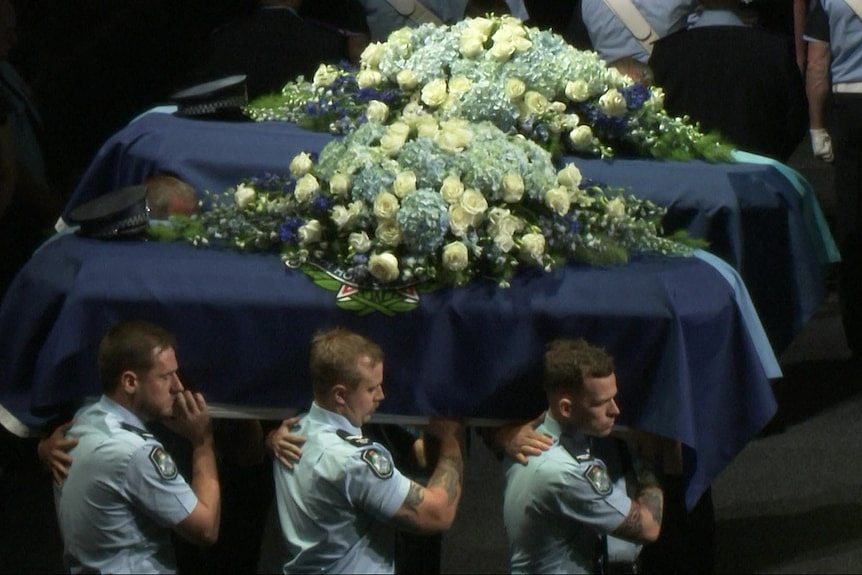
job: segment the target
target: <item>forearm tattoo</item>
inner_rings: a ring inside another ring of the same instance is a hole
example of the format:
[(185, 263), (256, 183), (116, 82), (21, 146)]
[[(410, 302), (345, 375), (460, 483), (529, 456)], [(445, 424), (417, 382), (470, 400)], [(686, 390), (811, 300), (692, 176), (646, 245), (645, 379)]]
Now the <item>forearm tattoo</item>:
[(636, 539), (640, 536), (641, 530), (641, 505), (634, 501), (627, 516), (623, 522), (618, 528), (614, 530), (614, 534), (626, 540)]
[(404, 501), (403, 506), (415, 511), (420, 506), (424, 499), (424, 492), (422, 487), (416, 483), (411, 481), (410, 487), (407, 495)]
[(429, 486), (439, 486), (443, 488), (447, 495), (448, 501), (450, 505), (456, 501), (460, 492), (461, 482), (463, 471), (463, 463), (459, 460), (441, 455), (434, 473), (429, 482)]
[(656, 522), (660, 525), (662, 524), (663, 514), (663, 493), (657, 486), (647, 486), (640, 491), (638, 495), (638, 500), (652, 515)]

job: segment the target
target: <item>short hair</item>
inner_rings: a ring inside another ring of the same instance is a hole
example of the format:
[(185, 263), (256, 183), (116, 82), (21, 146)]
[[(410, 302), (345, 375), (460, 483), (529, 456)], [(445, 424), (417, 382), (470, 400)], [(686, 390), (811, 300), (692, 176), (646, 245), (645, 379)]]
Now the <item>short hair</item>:
[(383, 351), (377, 344), (362, 336), (340, 327), (319, 331), (312, 337), (310, 359), (310, 372), (315, 396), (325, 395), (335, 385), (340, 382), (354, 389), (360, 382), (362, 377), (358, 369), (358, 363), (362, 357), (367, 357), (373, 366), (383, 361)]
[(188, 215), (187, 211), (196, 210), (198, 199), (196, 190), (189, 184), (169, 174), (158, 173), (146, 179), (145, 184), (147, 189), (146, 194), (147, 204), (150, 211), (150, 217), (154, 219), (168, 219), (173, 213), (181, 213)]
[(614, 364), (612, 356), (603, 349), (590, 344), (583, 339), (557, 339), (548, 344), (544, 357), (544, 369), (543, 386), (546, 392), (551, 393), (560, 391), (575, 393), (583, 389), (584, 380), (588, 378), (606, 377), (614, 373)]
[(155, 354), (163, 350), (176, 347), (176, 338), (172, 333), (157, 325), (144, 321), (128, 321), (116, 325), (109, 329), (102, 339), (98, 348), (97, 363), (100, 381), (104, 392), (109, 393), (115, 390), (124, 371), (131, 371), (141, 376), (153, 367)]

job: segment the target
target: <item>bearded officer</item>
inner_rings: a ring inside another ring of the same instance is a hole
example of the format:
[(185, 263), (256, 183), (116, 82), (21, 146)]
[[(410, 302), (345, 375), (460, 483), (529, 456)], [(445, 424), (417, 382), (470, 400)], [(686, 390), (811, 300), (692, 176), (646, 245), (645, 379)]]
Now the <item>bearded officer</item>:
[(422, 534), (431, 534), (447, 530), (453, 522), (462, 489), (463, 459), (463, 425), (451, 421), (433, 420), (426, 430), (439, 441), (439, 455), (426, 487), (406, 478), (393, 464), (391, 455), (385, 448), (363, 436), (361, 426), (367, 421), (383, 399), (383, 353), (379, 346), (364, 337), (341, 328), (334, 328), (314, 335), (309, 363), (315, 400), (297, 432), (307, 438), (301, 459), (289, 469), (277, 460), (273, 462), (281, 551), (273, 568), (285, 572), (348, 573), (394, 573), (395, 528)]
[(621, 464), (606, 459), (617, 456), (609, 437), (619, 412), (615, 399), (617, 389), (612, 358), (602, 350), (580, 340), (556, 340), (549, 345), (544, 358), (544, 385), (550, 405), (536, 431), (552, 438), (554, 445), (529, 459), (526, 463), (508, 462), (504, 500), (504, 520), (510, 547), (512, 573), (591, 573), (600, 569), (600, 562), (610, 555), (625, 556), (629, 564), (637, 553), (639, 544), (654, 541), (658, 538), (662, 522), (663, 492), (646, 465), (639, 465), (640, 484), (633, 499), (626, 494), (625, 480), (612, 476), (608, 463), (619, 469)]
[[(176, 564), (170, 538), (171, 530), (195, 544), (211, 544), (216, 541), (219, 529), (220, 493), (208, 407), (202, 395), (185, 390), (178, 376), (174, 336), (160, 327), (146, 322), (135, 321), (120, 324), (110, 329), (101, 341), (98, 352), (98, 369), (104, 392), (99, 401), (80, 410), (66, 436), (79, 440), (70, 453), (73, 462), (62, 486), (55, 485), (58, 517), (64, 544), (64, 561), (70, 572), (153, 573), (176, 572)], [(172, 457), (147, 429), (146, 424), (157, 419), (191, 442), (193, 465), (191, 486), (179, 473)]]

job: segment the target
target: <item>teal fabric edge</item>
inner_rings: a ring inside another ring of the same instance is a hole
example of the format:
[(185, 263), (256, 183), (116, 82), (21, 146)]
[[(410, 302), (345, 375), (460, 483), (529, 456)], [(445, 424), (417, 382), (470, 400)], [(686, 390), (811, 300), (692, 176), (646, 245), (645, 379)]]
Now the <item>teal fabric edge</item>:
[(720, 273), (732, 288), (744, 323), (767, 378), (774, 379), (783, 377), (783, 373), (746, 287), (741, 277), (736, 270), (722, 259), (708, 252), (698, 249), (693, 252), (694, 256), (709, 264)]
[(813, 244), (819, 262), (824, 265), (841, 262), (841, 257), (837, 246), (815, 194), (809, 182), (794, 169), (774, 159), (744, 151), (735, 150), (732, 155), (737, 162), (769, 165), (775, 168), (790, 182), (800, 195), (802, 202), (802, 212), (807, 234)]

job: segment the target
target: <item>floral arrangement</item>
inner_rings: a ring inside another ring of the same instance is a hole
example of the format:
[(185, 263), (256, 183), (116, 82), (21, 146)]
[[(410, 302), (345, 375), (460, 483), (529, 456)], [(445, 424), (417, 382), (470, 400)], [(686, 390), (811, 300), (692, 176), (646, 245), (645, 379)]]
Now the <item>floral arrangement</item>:
[(438, 120), (461, 118), (473, 122), (490, 121), (506, 133), (521, 133), (555, 154), (570, 153), (602, 156), (629, 155), (685, 160), (699, 157), (711, 161), (731, 161), (731, 148), (714, 135), (705, 135), (686, 118), (670, 117), (663, 108), (663, 94), (660, 88), (649, 88), (606, 66), (596, 53), (576, 50), (557, 34), (525, 26), (512, 16), (469, 18), (450, 26), (425, 25), (394, 31), (385, 43), (373, 43), (362, 53), (360, 70), (323, 64), (310, 82), (301, 77), (285, 85), (281, 94), (257, 99), (245, 111), (257, 121), (286, 120), (310, 129), (345, 134), (370, 119), (379, 119), (385, 105), (391, 121), (398, 121), (400, 115), (414, 115), (419, 111), (430, 113)]
[(505, 287), (517, 269), (524, 267), (548, 271), (571, 260), (600, 264), (624, 263), (631, 252), (687, 253), (687, 246), (659, 235), (660, 220), (665, 210), (617, 190), (585, 182), (573, 163), (556, 170), (549, 152), (526, 138), (506, 134), (489, 122), (474, 124), (461, 119), (442, 119), (417, 105), (405, 111), (392, 124), (369, 120), (343, 138), (330, 142), (318, 156), (303, 152), (291, 160), (288, 174), (243, 181), (228, 193), (213, 197), (209, 209), (192, 218), (174, 219), (172, 226), (157, 229), (164, 239), (184, 238), (198, 245), (223, 244), (242, 251), (278, 251), (288, 266), (307, 269), (309, 264), (320, 264), (354, 285), (393, 289), (413, 284), (460, 285), (475, 277), (489, 277)]

